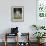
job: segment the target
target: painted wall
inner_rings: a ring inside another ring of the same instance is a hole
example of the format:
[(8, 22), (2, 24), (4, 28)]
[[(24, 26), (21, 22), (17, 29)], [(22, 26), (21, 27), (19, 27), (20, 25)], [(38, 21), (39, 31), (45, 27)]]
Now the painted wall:
[[(35, 1), (33, 0), (6, 0), (2, 2), (2, 0), (0, 2), (0, 33), (3, 33), (5, 29), (8, 29), (9, 28), (18, 26), (19, 27), (19, 31), (22, 32), (29, 32), (29, 29), (30, 25), (35, 24), (36, 24), (36, 0)], [(24, 6), (24, 22), (11, 22), (11, 6)]]
[[(0, 0), (0, 34), (2, 34), (6, 32), (10, 32), (10, 30), (7, 30), (12, 27), (17, 27), (15, 26), (19, 27), (19, 32), (30, 32), (30, 36), (32, 36), (32, 32), (33, 32), (30, 26), (33, 24), (36, 24), (36, 0)], [(11, 19), (11, 6), (24, 6), (24, 22), (12, 22)]]

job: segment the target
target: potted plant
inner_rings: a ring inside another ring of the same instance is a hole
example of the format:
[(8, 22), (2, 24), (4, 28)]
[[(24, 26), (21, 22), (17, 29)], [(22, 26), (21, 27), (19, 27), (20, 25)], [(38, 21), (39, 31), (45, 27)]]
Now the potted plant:
[(37, 40), (40, 44), (40, 40), (45, 36), (46, 36), (45, 34), (46, 34), (45, 32), (36, 32), (32, 34), (37, 38)]

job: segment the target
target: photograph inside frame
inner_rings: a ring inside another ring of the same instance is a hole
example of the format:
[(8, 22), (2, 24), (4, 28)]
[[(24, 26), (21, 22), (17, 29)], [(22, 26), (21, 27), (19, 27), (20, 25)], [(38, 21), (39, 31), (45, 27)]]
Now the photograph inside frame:
[(24, 19), (24, 6), (12, 6), (12, 10), (11, 8), (12, 12), (11, 14), (12, 16), (12, 21), (17, 21), (17, 22), (25, 20)]

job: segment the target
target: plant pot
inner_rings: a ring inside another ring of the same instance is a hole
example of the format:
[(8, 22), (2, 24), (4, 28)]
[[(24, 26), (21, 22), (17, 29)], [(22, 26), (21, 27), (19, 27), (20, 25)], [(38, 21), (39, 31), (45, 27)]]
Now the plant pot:
[(44, 40), (46, 39), (40, 39), (40, 43), (44, 43)]
[(40, 44), (43, 43), (45, 39), (39, 39), (36, 41)]

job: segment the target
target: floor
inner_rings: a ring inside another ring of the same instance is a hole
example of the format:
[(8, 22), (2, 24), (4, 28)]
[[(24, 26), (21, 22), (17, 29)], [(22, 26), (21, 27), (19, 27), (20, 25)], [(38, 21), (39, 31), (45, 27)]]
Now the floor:
[[(15, 46), (15, 43), (10, 42), (10, 44), (9, 42), (7, 46)], [(31, 45), (29, 46), (37, 46), (37, 43), (32, 43), (34, 42), (30, 43)], [(3, 41), (2, 44), (0, 41), (0, 46), (4, 46), (4, 45)], [(44, 45), (41, 46), (46, 46), (46, 44), (45, 42)], [(22, 45), (20, 46), (24, 46), (26, 45)]]

